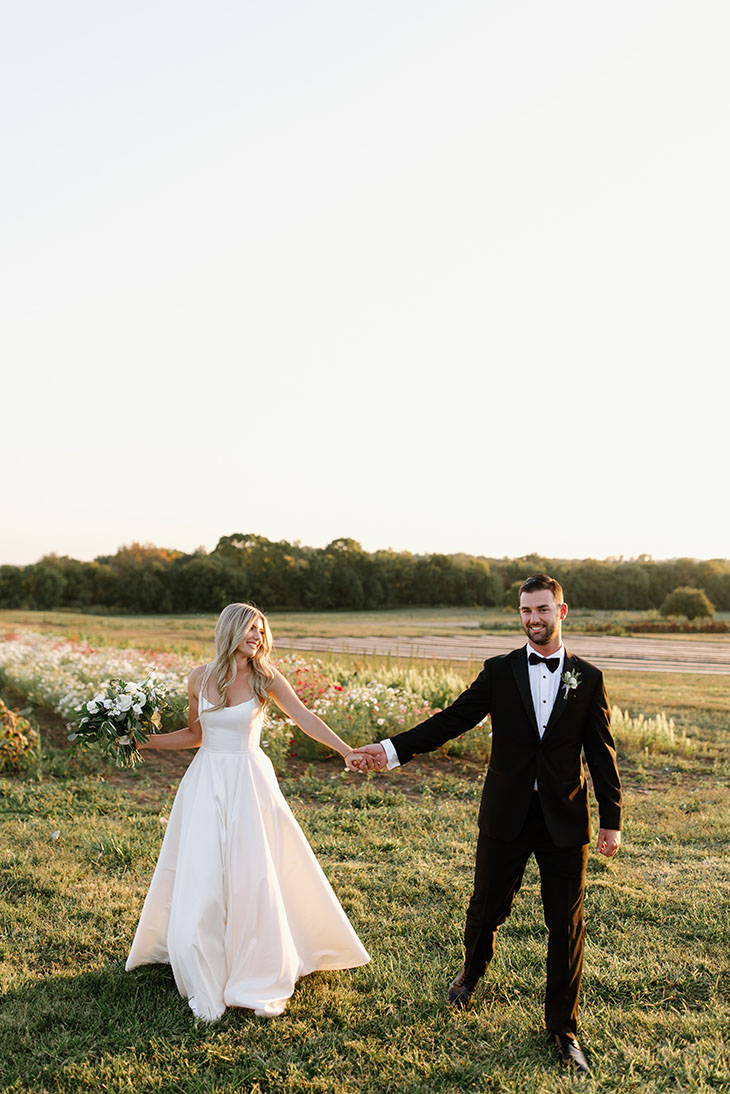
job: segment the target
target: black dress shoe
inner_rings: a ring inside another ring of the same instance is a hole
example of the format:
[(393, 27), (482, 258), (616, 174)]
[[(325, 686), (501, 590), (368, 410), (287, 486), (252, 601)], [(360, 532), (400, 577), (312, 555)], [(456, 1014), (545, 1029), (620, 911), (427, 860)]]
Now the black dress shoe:
[(472, 982), (467, 981), (465, 977), (465, 968), (463, 967), (449, 986), (446, 999), (448, 1004), (457, 1009), (465, 1009), (469, 1004), (474, 991), (476, 987), (476, 981)]
[(560, 1058), (562, 1064), (572, 1068), (581, 1073), (585, 1073), (589, 1071), (589, 1066), (577, 1040), (574, 1036), (566, 1034), (558, 1033), (553, 1036)]

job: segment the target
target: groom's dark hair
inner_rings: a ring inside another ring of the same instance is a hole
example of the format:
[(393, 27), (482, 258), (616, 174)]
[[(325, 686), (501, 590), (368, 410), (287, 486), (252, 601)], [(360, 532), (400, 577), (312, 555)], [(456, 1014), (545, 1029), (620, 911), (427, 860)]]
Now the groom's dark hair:
[(519, 595), (543, 590), (548, 590), (552, 592), (555, 599), (556, 603), (561, 604), (565, 601), (562, 587), (558, 581), (544, 574), (537, 574), (530, 577), (524, 581), (519, 590)]

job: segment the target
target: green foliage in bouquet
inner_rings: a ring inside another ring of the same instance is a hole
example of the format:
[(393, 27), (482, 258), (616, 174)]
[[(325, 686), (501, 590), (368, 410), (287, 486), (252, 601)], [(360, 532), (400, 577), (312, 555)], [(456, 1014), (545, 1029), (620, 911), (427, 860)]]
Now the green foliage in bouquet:
[(0, 698), (0, 771), (3, 775), (25, 773), (37, 766), (40, 752), (38, 732), (25, 717), (9, 709)]
[(67, 727), (72, 730), (67, 738), (83, 749), (97, 749), (114, 760), (118, 767), (133, 767), (143, 759), (135, 743), (146, 741), (149, 734), (160, 726), (167, 704), (164, 691), (155, 681), (154, 673), (142, 684), (118, 679), (109, 681), (104, 692), (97, 694), (78, 709), (79, 719)]

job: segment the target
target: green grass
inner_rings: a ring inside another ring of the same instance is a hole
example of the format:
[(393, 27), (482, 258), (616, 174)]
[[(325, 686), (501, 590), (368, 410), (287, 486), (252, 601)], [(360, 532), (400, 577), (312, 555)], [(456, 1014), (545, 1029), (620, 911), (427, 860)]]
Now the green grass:
[[(469, 897), (482, 771), (474, 759), (421, 757), (398, 772), (361, 779), (341, 773), (335, 761), (284, 770), (282, 788), (373, 960), (363, 969), (304, 977), (283, 1017), (269, 1022), (235, 1009), (211, 1027), (194, 1021), (166, 966), (122, 971), (181, 769), (191, 755), (153, 758), (133, 772), (117, 772), (90, 755), (71, 755), (56, 745), (63, 729), (47, 717), (42, 723), (44, 758), (40, 779), (0, 779), (0, 1093), (27, 1094), (50, 1092), (287, 1092), (449, 1094), (465, 1091), (554, 1094), (576, 1088), (576, 1079), (561, 1074), (542, 1033), (545, 939), (536, 869), (531, 864), (509, 922), (502, 928), (495, 960), (468, 1014), (452, 1014), (443, 1003), (444, 988), (460, 963), (464, 910)], [(586, 962), (581, 1009), (581, 1037), (593, 1063), (590, 1091), (659, 1093), (730, 1091), (730, 741), (730, 692), (726, 677), (610, 672), (607, 683), (613, 703), (633, 715), (668, 715), (690, 746), (622, 750), (627, 809), (623, 848), (611, 863), (592, 853), (589, 861)], [(453, 666), (468, 679), (477, 666)]]
[[(511, 918), (502, 930), (496, 958), (470, 1014), (451, 1014), (443, 1004), (444, 987), (460, 962), (463, 916), (470, 889), (479, 780), (448, 761), (421, 761), (421, 777), (409, 781), (404, 773), (358, 781), (322, 764), (283, 782), (284, 791), (374, 961), (352, 972), (316, 974), (301, 981), (284, 1017), (268, 1022), (234, 1009), (214, 1026), (195, 1023), (166, 966), (124, 973), (123, 966), (162, 834), (160, 820), (171, 804), (173, 785), (147, 772), (4, 782), (0, 892), (2, 922), (0, 1044), (13, 1045), (0, 1070), (2, 1091), (327, 1091), (560, 1091), (572, 1088), (553, 1063), (541, 1029), (545, 943), (536, 870), (530, 867)], [(593, 1091), (727, 1091), (730, 1014), (730, 925), (728, 917), (730, 810), (728, 779), (709, 779), (700, 769), (672, 778), (663, 767), (652, 770), (650, 783), (629, 781), (625, 846), (613, 863), (591, 856), (587, 905), (588, 929), (581, 1032), (594, 1063)]]

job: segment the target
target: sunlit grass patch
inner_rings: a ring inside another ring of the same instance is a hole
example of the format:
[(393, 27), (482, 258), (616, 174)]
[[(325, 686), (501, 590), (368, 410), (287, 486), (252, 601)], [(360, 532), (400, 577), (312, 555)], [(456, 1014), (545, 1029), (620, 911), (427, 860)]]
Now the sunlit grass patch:
[(656, 754), (675, 754), (683, 756), (690, 755), (693, 747), (690, 739), (684, 734), (677, 730), (674, 719), (661, 712), (651, 715), (640, 714), (633, 716), (615, 705), (611, 712), (611, 728), (620, 753), (642, 752)]

